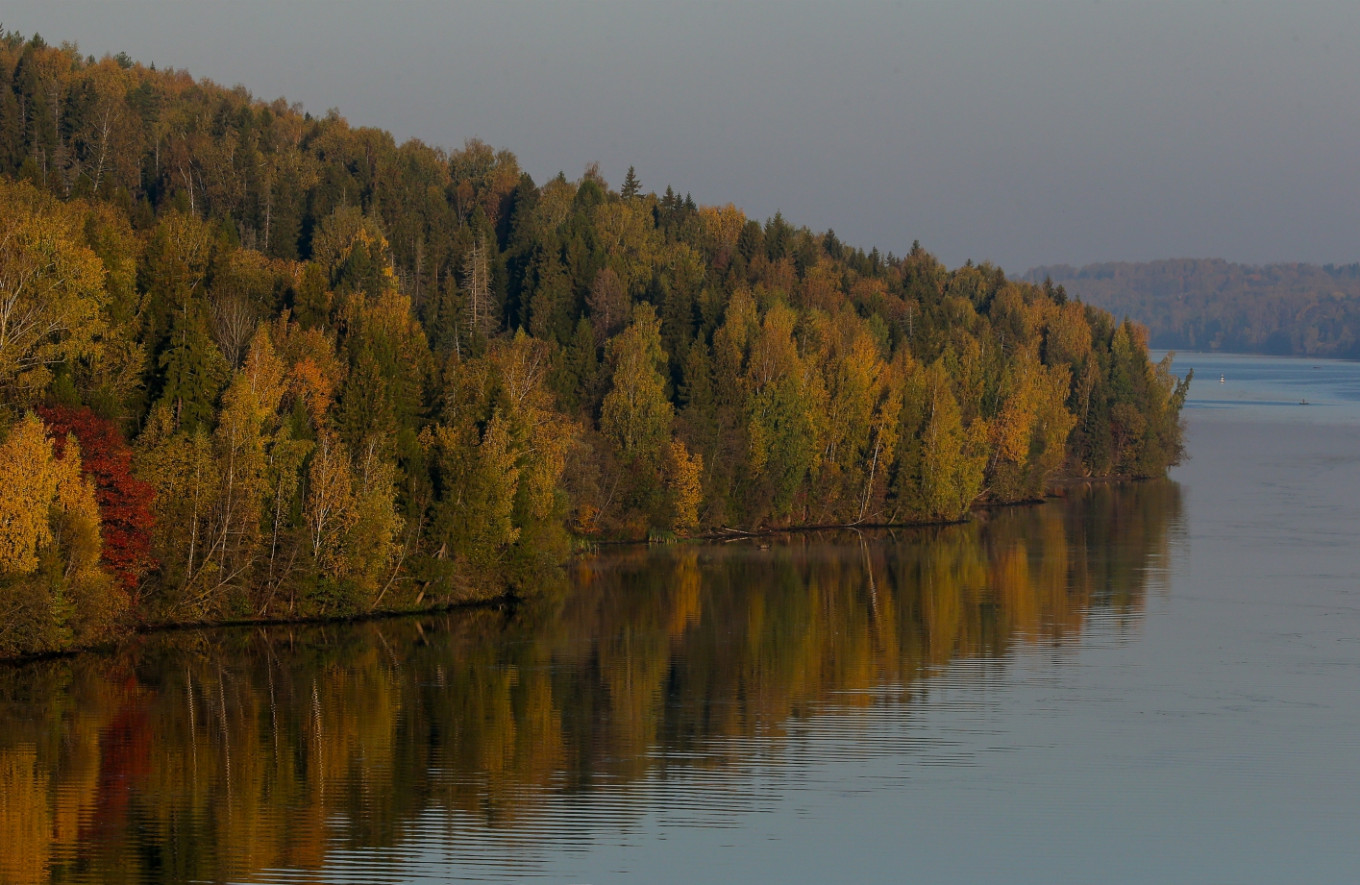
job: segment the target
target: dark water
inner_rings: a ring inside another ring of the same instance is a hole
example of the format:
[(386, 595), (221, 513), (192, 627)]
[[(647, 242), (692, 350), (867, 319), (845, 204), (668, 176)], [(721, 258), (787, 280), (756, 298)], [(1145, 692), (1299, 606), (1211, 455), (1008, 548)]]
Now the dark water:
[(0, 670), (0, 882), (834, 881), (1177, 882), (1352, 881), (1360, 856), (1360, 555), (1352, 551), (1360, 518), (1360, 366), (1184, 355), (1197, 377), (1187, 414), (1192, 459), (1167, 482), (1086, 488), (1040, 506), (994, 511), (971, 525), (871, 535), (799, 535), (762, 547), (751, 544), (636, 550), (582, 564), (571, 589), (510, 611), (483, 611), (346, 626), (167, 634), (123, 652)]

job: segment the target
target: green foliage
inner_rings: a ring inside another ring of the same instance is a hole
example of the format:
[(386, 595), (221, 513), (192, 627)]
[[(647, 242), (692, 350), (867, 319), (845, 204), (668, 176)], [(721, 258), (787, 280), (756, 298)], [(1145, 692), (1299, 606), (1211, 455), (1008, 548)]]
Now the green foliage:
[(666, 354), (661, 350), (660, 325), (650, 305), (642, 304), (633, 322), (608, 346), (613, 367), (612, 388), (603, 401), (600, 422), (601, 431), (613, 444), (624, 463), (643, 469), (654, 468), (660, 455), (661, 446), (670, 435), (673, 407), (665, 397), (663, 375), (666, 365)]
[(174, 316), (167, 338), (167, 342), (157, 361), (160, 372), (158, 387), (158, 403), (166, 407), (178, 425), (190, 432), (211, 427), (214, 422), (218, 397), (226, 383), (229, 369), (219, 350), (214, 346), (207, 330), (207, 322), (197, 305), (191, 305)]
[[(0, 321), (20, 315), (46, 323), (0, 339), (0, 421), (9, 426), (41, 402), (93, 406), (135, 438), (133, 469), (155, 490), (152, 568), (131, 585), (131, 615), (148, 622), (349, 614), (528, 591), (583, 538), (667, 538), (724, 528), (959, 520), (975, 505), (1040, 496), (1054, 473), (1159, 475), (1182, 455), (1179, 416), (1185, 389), (1166, 365), (1151, 366), (1142, 329), (1067, 298), (1061, 286), (1013, 282), (991, 264), (948, 269), (917, 244), (905, 258), (868, 253), (775, 216), (761, 224), (733, 206), (699, 207), (688, 195), (646, 193), (632, 170), (617, 193), (591, 168), (575, 183), (561, 175), (537, 187), (509, 153), (472, 140), (452, 153), (349, 124), (118, 59), (93, 63), (42, 44), (0, 41)], [(109, 634), (122, 604), (98, 564), (86, 569), (100, 522), (87, 520), (82, 544), (53, 544), (41, 505), (29, 513), (9, 596), (41, 623), (60, 627), (7, 647), (48, 648)], [(92, 108), (111, 124), (91, 129)]]

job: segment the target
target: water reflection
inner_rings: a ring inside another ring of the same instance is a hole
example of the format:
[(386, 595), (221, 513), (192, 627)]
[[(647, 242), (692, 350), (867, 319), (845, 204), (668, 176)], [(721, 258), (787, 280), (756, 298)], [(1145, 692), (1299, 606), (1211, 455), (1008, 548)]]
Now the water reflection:
[[(748, 783), (746, 768), (775, 765), (793, 740), (806, 752), (840, 753), (845, 742), (818, 739), (806, 723), (852, 722), (862, 743), (874, 725), (855, 708), (887, 704), (907, 708), (946, 666), (982, 678), (1021, 645), (1073, 643), (1095, 622), (1118, 632), (1136, 623), (1164, 565), (1181, 512), (1178, 486), (1163, 482), (1073, 489), (1066, 502), (994, 511), (971, 525), (867, 535), (797, 535), (769, 542), (622, 552), (579, 565), (572, 588), (509, 611), (486, 610), (356, 625), (167, 634), (114, 656), (87, 656), (0, 670), (0, 874), (2, 882), (264, 880), (346, 877), (337, 864), (363, 858), (362, 879), (403, 877), (403, 847), (440, 829), (445, 842), (495, 834), (503, 878), (519, 875), (514, 845), (533, 846), (563, 826), (587, 834), (658, 802), (692, 803), (697, 822), (709, 826), (710, 772), (738, 771), (723, 788)], [(597, 795), (645, 782), (650, 787), (629, 799), (586, 808), (575, 819), (544, 819), (543, 798)]]

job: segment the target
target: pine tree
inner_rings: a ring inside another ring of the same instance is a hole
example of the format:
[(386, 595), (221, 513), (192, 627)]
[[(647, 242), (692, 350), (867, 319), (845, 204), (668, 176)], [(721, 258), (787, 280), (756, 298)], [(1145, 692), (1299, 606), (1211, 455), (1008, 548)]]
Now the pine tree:
[(206, 322), (197, 304), (175, 314), (168, 338), (168, 345), (157, 360), (160, 373), (158, 402), (167, 407), (177, 426), (191, 433), (198, 429), (210, 428), (214, 422), (217, 400), (229, 376), (229, 367), (209, 336)]
[(641, 192), (641, 184), (635, 173), (634, 167), (630, 165), (627, 171), (620, 195), (624, 200), (631, 200), (639, 196)]

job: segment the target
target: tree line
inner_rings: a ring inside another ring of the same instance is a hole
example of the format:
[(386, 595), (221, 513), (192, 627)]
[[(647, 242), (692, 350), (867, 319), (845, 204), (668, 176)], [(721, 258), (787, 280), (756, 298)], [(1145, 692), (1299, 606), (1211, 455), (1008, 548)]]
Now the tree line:
[(1035, 268), (1024, 276), (1035, 283), (1046, 279), (1088, 302), (1149, 326), (1152, 344), (1160, 348), (1360, 359), (1360, 264), (1318, 266), (1300, 263), (1255, 266), (1227, 262), (1220, 259), (1184, 259), (1134, 263), (1102, 263), (1076, 268), (1065, 265)]
[(452, 152), (247, 94), (115, 56), (98, 60), (11, 33), (0, 39), (0, 474), (0, 654), (61, 648), (114, 635), (128, 624), (328, 616), (446, 604), (529, 586), (584, 539), (665, 538), (739, 529), (960, 520), (977, 503), (1034, 499), (1052, 473), (1158, 475), (1181, 456), (1179, 412), (1186, 386), (1147, 358), (1145, 331), (1045, 286), (1013, 281), (988, 263), (949, 270), (918, 245), (903, 257), (859, 250), (776, 216), (761, 223), (732, 206), (699, 206), (687, 195), (646, 191), (633, 170), (616, 190), (594, 169), (536, 184), (511, 154), (474, 140)]

